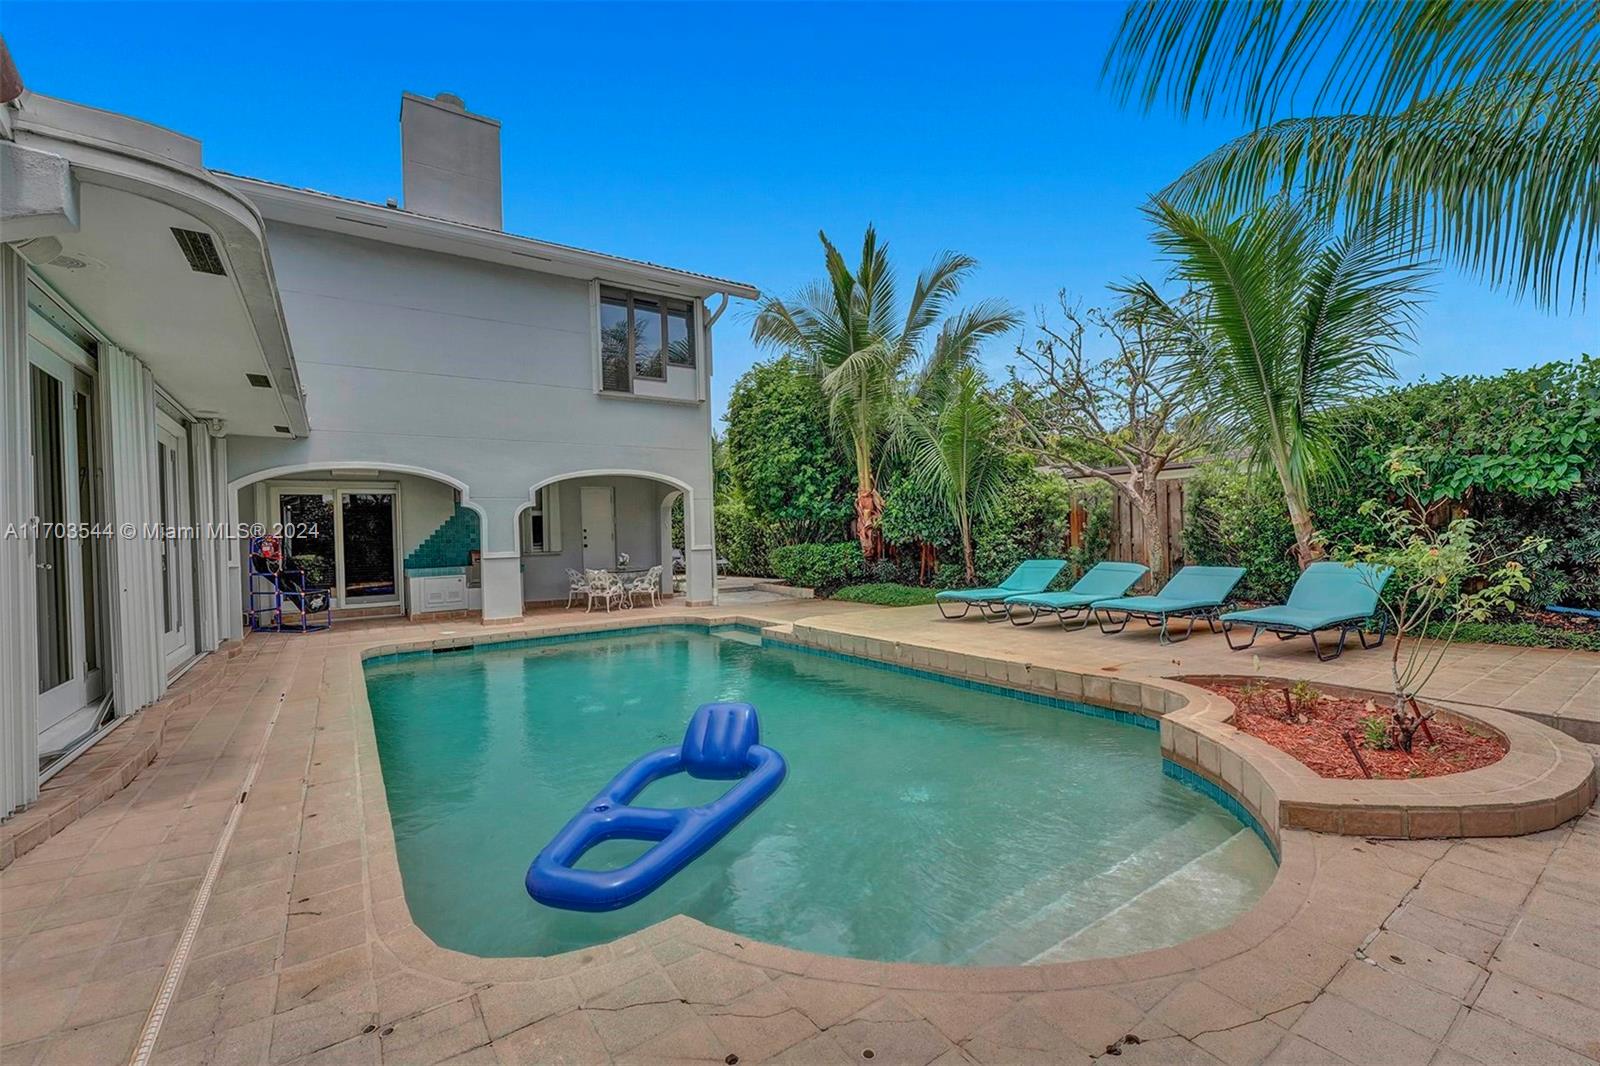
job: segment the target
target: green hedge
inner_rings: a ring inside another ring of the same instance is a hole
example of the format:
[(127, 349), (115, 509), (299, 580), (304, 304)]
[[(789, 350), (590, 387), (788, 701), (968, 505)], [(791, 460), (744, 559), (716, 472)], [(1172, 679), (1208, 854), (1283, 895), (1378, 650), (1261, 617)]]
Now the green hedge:
[(771, 530), (752, 515), (747, 507), (737, 500), (733, 499), (718, 503), (715, 509), (716, 545), (718, 555), (728, 560), (729, 572), (741, 575), (765, 577), (774, 575), (769, 556), (772, 538)]
[(828, 589), (865, 576), (866, 568), (860, 545), (855, 540), (842, 542), (787, 545), (771, 549), (769, 557), (772, 573), (794, 586)]
[(843, 601), (892, 607), (925, 605), (934, 603), (935, 589), (898, 583), (883, 583), (879, 582), (844, 586), (831, 594), (830, 598)]
[[(1600, 632), (1583, 632), (1543, 626), (1531, 622), (1519, 621), (1463, 623), (1455, 633), (1456, 641), (1463, 643), (1480, 643), (1553, 648), (1600, 652)], [(1440, 636), (1448, 634), (1448, 625), (1430, 626), (1430, 633)]]

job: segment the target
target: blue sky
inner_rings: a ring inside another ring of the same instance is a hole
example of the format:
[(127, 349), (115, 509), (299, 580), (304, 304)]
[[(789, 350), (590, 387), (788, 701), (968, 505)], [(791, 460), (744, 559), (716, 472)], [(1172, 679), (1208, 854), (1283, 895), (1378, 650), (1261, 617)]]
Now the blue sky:
[[(208, 166), (378, 202), (400, 193), (398, 94), (449, 91), (502, 122), (506, 228), (514, 232), (752, 282), (769, 292), (789, 293), (820, 271), (819, 228), (847, 248), (874, 222), (908, 280), (939, 249), (957, 249), (981, 260), (968, 297), (1003, 297), (1030, 315), (1062, 289), (1093, 302), (1108, 282), (1161, 272), (1139, 209), (1144, 199), (1237, 129), (1120, 109), (1097, 81), (1121, 4), (830, 5), (410, 4), (45, 4), (6, 0), (0, 24), (30, 89), (150, 120), (201, 139)], [(1596, 313), (1550, 315), (1454, 272), (1440, 275), (1402, 377), (1499, 370), (1600, 350)], [(736, 376), (760, 356), (748, 341), (749, 306), (736, 304), (718, 326), (714, 390), (719, 416)], [(993, 344), (984, 357), (996, 369), (1010, 362), (1014, 339)]]

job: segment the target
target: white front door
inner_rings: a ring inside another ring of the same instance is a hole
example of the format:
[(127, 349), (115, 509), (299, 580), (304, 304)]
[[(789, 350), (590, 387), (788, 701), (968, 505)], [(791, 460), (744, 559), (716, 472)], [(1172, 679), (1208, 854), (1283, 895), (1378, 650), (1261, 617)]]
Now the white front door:
[(161, 589), (163, 632), (162, 649), (168, 671), (180, 667), (194, 656), (193, 605), (194, 540), (190, 532), (190, 483), (186, 436), (182, 426), (163, 412), (158, 412), (157, 441), (159, 516), (162, 528), (179, 534), (161, 539)]
[(583, 532), (583, 564), (585, 569), (615, 569), (617, 562), (613, 488), (606, 486), (585, 486), (580, 487), (580, 504)]

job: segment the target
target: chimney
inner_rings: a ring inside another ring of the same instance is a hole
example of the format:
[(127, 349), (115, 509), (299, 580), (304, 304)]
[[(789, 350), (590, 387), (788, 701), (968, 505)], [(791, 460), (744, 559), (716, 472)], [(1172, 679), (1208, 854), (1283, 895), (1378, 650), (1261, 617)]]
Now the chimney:
[(402, 143), (404, 209), (416, 213), (498, 230), (502, 228), (500, 122), (468, 111), (460, 97), (442, 92), (432, 99), (403, 92), (400, 115)]

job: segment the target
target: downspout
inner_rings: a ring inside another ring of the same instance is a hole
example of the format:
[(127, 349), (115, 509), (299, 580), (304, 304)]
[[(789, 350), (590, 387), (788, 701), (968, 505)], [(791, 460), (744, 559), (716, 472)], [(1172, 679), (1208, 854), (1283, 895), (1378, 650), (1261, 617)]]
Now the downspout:
[(729, 305), (730, 299), (727, 293), (718, 293), (721, 297), (721, 302), (714, 313), (710, 314), (705, 321), (705, 329), (709, 331)]

